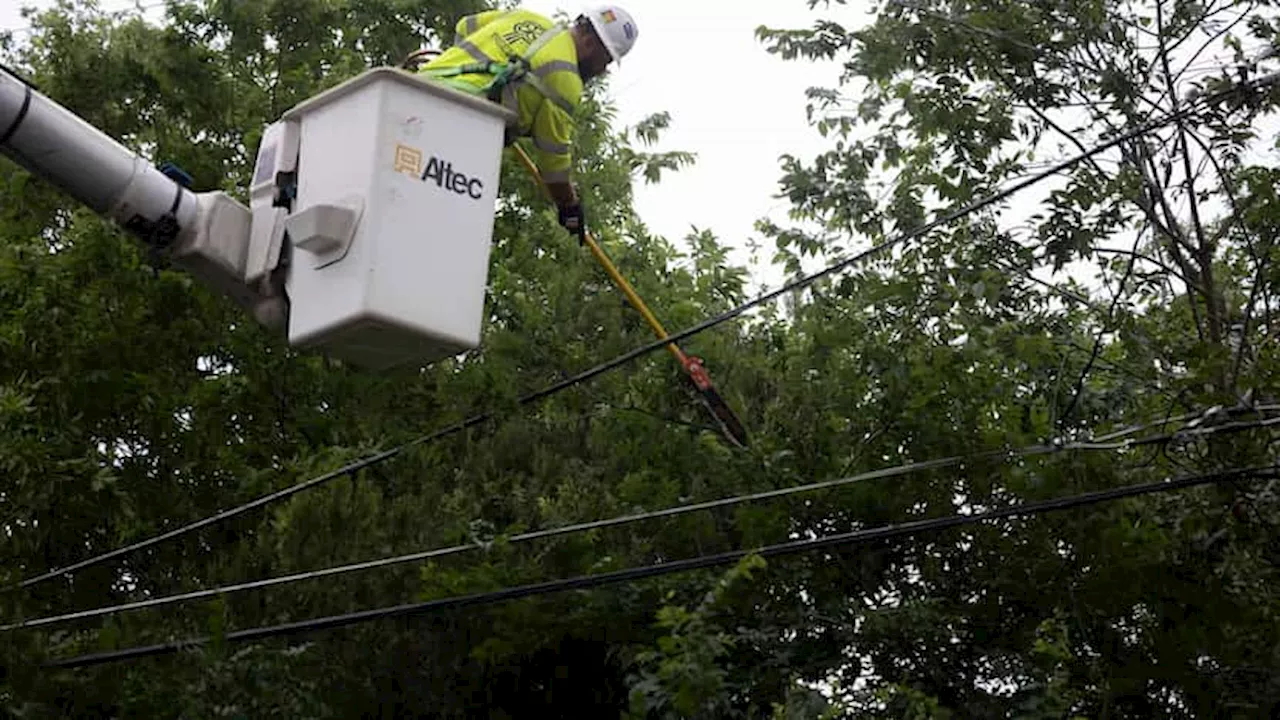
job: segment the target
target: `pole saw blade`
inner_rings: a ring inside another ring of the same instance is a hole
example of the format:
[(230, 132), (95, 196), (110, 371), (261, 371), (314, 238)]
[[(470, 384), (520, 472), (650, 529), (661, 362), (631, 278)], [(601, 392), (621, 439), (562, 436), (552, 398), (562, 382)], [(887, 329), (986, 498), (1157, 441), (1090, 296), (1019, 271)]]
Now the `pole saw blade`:
[(745, 428), (732, 410), (714, 387), (700, 392), (700, 401), (712, 414), (726, 440), (739, 449), (747, 449), (750, 441)]
[(683, 365), (690, 380), (699, 393), (699, 399), (712, 415), (725, 438), (733, 445), (741, 449), (746, 449), (749, 444), (749, 438), (745, 427), (712, 383), (701, 358), (686, 355)]

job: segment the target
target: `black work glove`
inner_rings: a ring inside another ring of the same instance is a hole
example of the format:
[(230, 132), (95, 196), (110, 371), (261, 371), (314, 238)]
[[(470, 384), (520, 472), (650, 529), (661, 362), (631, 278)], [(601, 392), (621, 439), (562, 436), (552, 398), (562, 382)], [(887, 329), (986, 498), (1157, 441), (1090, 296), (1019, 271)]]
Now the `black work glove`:
[(585, 222), (585, 216), (580, 202), (567, 207), (561, 207), (559, 210), (559, 223), (569, 232), (577, 236), (579, 240), (580, 245), (585, 245), (585, 235), (586, 231)]

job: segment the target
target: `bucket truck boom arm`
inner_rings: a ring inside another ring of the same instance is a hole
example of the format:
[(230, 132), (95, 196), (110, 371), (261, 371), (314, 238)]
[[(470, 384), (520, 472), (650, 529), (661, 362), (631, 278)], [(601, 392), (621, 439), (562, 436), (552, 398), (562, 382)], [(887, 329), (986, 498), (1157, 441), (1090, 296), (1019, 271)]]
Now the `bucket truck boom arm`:
[(316, 349), (365, 368), (381, 369), (408, 362), (428, 362), (479, 346), (505, 127), (517, 118), (507, 109), (396, 68), (374, 68), (310, 98), (266, 126), (250, 186), (248, 208), (223, 192), (194, 193), (179, 181), (44, 95), (12, 72), (0, 67), (0, 153), (115, 223), (219, 293), (231, 297), (269, 328), (284, 329), (291, 346)]
[(283, 326), (288, 307), (278, 282), (261, 275), (256, 283), (246, 282), (246, 257), (249, 246), (251, 216), (248, 209), (223, 192), (194, 193), (138, 155), (38, 91), (6, 68), (0, 68), (0, 151), (33, 174), (39, 176), (99, 214), (111, 220), (221, 294), (228, 295), (270, 328)]

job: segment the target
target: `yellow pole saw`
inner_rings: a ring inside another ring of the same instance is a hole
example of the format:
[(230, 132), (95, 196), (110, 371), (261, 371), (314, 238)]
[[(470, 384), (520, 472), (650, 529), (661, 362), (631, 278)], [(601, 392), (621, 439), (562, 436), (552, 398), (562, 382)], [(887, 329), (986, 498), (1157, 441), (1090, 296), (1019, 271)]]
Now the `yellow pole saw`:
[[(667, 348), (685, 372), (699, 394), (700, 401), (706, 406), (719, 426), (724, 437), (733, 445), (739, 448), (746, 448), (749, 442), (745, 428), (715, 388), (705, 368), (702, 359), (685, 353), (672, 341)], [(663, 326), (616, 267), (590, 232), (584, 230), (583, 242), (614, 283), (636, 310), (640, 313), (660, 340), (666, 340), (669, 336)], [(518, 145), (512, 145), (522, 163), (546, 194), (550, 193), (539, 170), (525, 151)]]

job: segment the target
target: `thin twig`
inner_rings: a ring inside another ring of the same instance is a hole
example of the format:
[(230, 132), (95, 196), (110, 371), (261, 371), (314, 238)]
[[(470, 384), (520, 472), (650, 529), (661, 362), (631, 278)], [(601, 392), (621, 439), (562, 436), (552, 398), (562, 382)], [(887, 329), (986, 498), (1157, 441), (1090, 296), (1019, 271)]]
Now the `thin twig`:
[(1118, 285), (1108, 312), (1108, 316), (1096, 336), (1089, 360), (1082, 371), (1078, 380), (1071, 400), (1059, 419), (1059, 427), (1069, 418), (1083, 393), (1084, 385), (1098, 357), (1101, 353), (1103, 338), (1111, 329), (1117, 307), (1125, 292), (1125, 288), (1129, 279), (1132, 275), (1137, 261), (1136, 254), (1146, 227), (1138, 231), (1126, 271)]
[(1221, 308), (1218, 301), (1212, 265), (1213, 249), (1208, 242), (1201, 217), (1187, 138), (1186, 122), (1181, 118), (1181, 107), (1169, 62), (1169, 50), (1164, 45), (1164, 30), (1163, 3), (1157, 0), (1155, 8), (1157, 29), (1161, 36), (1160, 59), (1176, 119), (1175, 123), (1179, 135), (1182, 160), (1193, 228), (1199, 245), (1197, 259), (1200, 264), (1201, 281), (1204, 286), (1209, 340), (1215, 344), (1222, 341), (1222, 325)]
[(1116, 254), (1132, 256), (1155, 265), (1167, 273), (1177, 278), (1187, 284), (1191, 284), (1189, 280), (1181, 274), (1181, 272), (1158, 259), (1140, 252), (1136, 252), (1120, 248), (1112, 248), (1097, 246), (1090, 249), (1094, 252), (1108, 254)]
[[(1265, 284), (1262, 277), (1269, 265), (1271, 250), (1274, 238), (1270, 238), (1265, 254), (1260, 255), (1251, 235), (1246, 230), (1243, 234), (1244, 242), (1254, 264), (1255, 272), (1249, 300), (1245, 306), (1240, 345), (1236, 348), (1232, 371), (1228, 388), (1234, 388), (1239, 379), (1244, 354), (1259, 294)], [(1190, 132), (1189, 136), (1200, 146), (1214, 167), (1231, 208), (1231, 218), (1217, 233), (1218, 238), (1225, 237), (1230, 230), (1237, 225), (1243, 226), (1246, 205), (1240, 202), (1235, 192), (1232, 180), (1214, 154), (1208, 143), (1195, 132)], [(1250, 206), (1257, 200), (1252, 195), (1249, 199)]]
[[(1174, 77), (1174, 83), (1181, 79), (1184, 74), (1192, 67), (1197, 59), (1207, 50), (1210, 45), (1221, 37), (1229, 32), (1250, 16), (1257, 6), (1256, 3), (1251, 0), (1248, 7), (1244, 10), (1240, 16), (1208, 38), (1205, 42), (1187, 62), (1184, 66)], [(1224, 7), (1218, 11), (1225, 10)], [(1174, 49), (1170, 47), (1170, 52)]]
[(1196, 297), (1197, 292), (1204, 294), (1205, 290), (1189, 280), (1196, 275), (1193, 267), (1182, 253), (1183, 246), (1194, 252), (1194, 248), (1183, 237), (1172, 210), (1164, 193), (1165, 186), (1159, 184), (1158, 173), (1152, 157), (1141, 144), (1135, 144), (1142, 157), (1137, 161), (1144, 178), (1143, 190), (1149, 195), (1147, 202), (1154, 208), (1157, 202), (1167, 221), (1167, 225), (1157, 225), (1168, 240), (1165, 245), (1169, 250), (1171, 256), (1182, 271), (1187, 285), (1187, 294), (1188, 304), (1199, 341), (1204, 341), (1204, 329), (1202, 325)]

